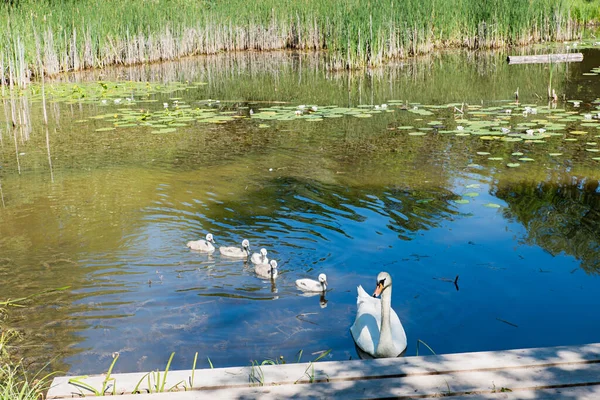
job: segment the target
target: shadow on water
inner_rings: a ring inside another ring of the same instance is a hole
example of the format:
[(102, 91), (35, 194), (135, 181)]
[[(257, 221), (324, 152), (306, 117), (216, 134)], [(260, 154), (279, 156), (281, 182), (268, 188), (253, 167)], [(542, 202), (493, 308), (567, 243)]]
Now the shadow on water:
[(525, 227), (527, 234), (524, 240), (527, 244), (539, 246), (554, 256), (561, 254), (567, 254), (571, 255), (581, 262), (581, 268), (591, 274), (600, 274), (600, 206), (599, 181), (595, 179), (575, 178), (563, 183), (553, 182), (544, 182), (516, 185), (499, 183), (498, 187), (494, 189), (494, 195), (507, 202), (509, 206), (504, 213), (506, 218), (517, 221)]

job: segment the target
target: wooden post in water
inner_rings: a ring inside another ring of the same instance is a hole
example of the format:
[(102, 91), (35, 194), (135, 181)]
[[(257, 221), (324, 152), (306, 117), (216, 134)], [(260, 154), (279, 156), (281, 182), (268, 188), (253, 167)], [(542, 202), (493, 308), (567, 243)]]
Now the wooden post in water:
[(508, 56), (506, 61), (510, 64), (539, 63), (545, 63), (568, 62), (579, 62), (583, 61), (583, 53), (567, 53), (565, 54), (548, 54), (540, 55), (518, 56)]

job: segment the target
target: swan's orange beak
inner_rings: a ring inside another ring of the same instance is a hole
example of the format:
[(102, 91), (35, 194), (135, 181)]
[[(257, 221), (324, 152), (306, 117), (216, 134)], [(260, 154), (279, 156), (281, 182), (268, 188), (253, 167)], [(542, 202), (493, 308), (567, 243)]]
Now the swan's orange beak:
[(381, 293), (383, 289), (384, 286), (382, 282), (379, 282), (376, 287), (376, 289), (373, 295), (373, 297), (378, 297)]

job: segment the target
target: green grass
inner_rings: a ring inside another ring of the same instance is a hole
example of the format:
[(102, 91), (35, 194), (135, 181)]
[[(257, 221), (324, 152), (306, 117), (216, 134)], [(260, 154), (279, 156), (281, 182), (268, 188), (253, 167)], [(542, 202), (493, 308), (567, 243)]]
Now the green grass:
[(39, 43), (43, 67), (47, 74), (115, 64), (128, 64), (177, 58), (189, 55), (218, 53), (222, 51), (292, 49), (326, 50), (330, 68), (355, 68), (381, 64), (387, 60), (430, 51), (438, 47), (456, 46), (473, 48), (505, 46), (547, 40), (566, 40), (579, 36), (581, 25), (598, 19), (600, 12), (600, 0), (461, 0), (451, 1), (429, 0), (339, 0), (265, 0), (254, 2), (239, 0), (220, 1), (158, 0), (68, 0), (49, 1), (27, 0), (9, 2), (5, 0), (0, 5), (0, 75), (24, 82), (38, 71), (36, 36)]

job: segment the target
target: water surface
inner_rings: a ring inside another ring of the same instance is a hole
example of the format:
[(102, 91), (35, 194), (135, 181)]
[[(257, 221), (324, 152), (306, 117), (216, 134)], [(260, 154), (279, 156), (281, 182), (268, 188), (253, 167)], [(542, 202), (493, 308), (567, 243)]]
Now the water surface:
[[(311, 55), (285, 53), (212, 57), (127, 69), (91, 72), (86, 76), (62, 76), (62, 80), (93, 82), (134, 81), (182, 85), (178, 90), (125, 100), (48, 96), (49, 134), (42, 123), (42, 103), (34, 96), (11, 105), (5, 96), (0, 149), (0, 292), (3, 298), (14, 298), (68, 285), (70, 289), (34, 298), (28, 308), (11, 310), (9, 322), (26, 333), (24, 355), (74, 375), (105, 372), (115, 351), (121, 353), (115, 371), (145, 371), (164, 367), (171, 352), (175, 352), (172, 369), (191, 368), (195, 352), (199, 352), (199, 366), (233, 366), (273, 358), (312, 360), (327, 349), (331, 360), (358, 358), (348, 329), (354, 320), (357, 284), (373, 291), (377, 272), (387, 270), (394, 278), (393, 306), (403, 322), (408, 338), (407, 356), (416, 354), (418, 338), (440, 353), (576, 344), (598, 341), (600, 203), (596, 154), (597, 118), (584, 122), (582, 115), (596, 112), (600, 76), (581, 75), (600, 64), (600, 52), (586, 49), (584, 63), (553, 66), (552, 84), (563, 97), (556, 106), (545, 102), (550, 68), (545, 65), (507, 66), (504, 53), (450, 53), (425, 57), (366, 74), (331, 74)], [(175, 110), (175, 104), (243, 117), (220, 124), (191, 121), (169, 133), (153, 133), (156, 129), (137, 125), (103, 132), (127, 112)], [(280, 264), (280, 277), (273, 281), (258, 278), (249, 264), (187, 250), (185, 242), (203, 237), (209, 231), (220, 245), (235, 245), (248, 238), (254, 251), (264, 246)], [(547, 137), (543, 143), (482, 140), (480, 135), (460, 136), (459, 125), (471, 130), (476, 119), (499, 122), (492, 130), (537, 128), (561, 119), (560, 137)], [(312, 121), (301, 118), (287, 121), (257, 119), (262, 111), (301, 105), (361, 107), (374, 111), (368, 119), (349, 115)], [(324, 299), (302, 296), (293, 285), (296, 278), (315, 277), (325, 271), (331, 286)], [(28, 126), (12, 129), (11, 109), (25, 114)], [(525, 105), (536, 107), (538, 115), (521, 115)], [(576, 141), (565, 141), (573, 130), (585, 130)], [(519, 87), (520, 105), (514, 104), (514, 91)], [(374, 105), (390, 104), (384, 111)]]

